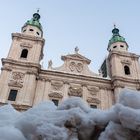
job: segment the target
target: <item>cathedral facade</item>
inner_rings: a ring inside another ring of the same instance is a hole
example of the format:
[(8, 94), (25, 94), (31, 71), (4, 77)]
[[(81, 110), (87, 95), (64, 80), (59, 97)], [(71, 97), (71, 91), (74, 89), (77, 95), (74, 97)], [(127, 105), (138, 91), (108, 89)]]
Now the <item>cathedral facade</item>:
[(72, 96), (80, 97), (84, 100), (93, 108), (107, 109), (117, 102), (120, 90), (126, 87), (133, 89), (138, 90), (140, 89), (140, 66), (138, 60), (140, 56), (133, 53), (128, 52), (128, 45), (124, 38), (119, 34), (119, 30), (115, 26), (112, 31), (113, 35), (109, 41), (107, 49), (109, 53), (107, 58), (104, 61), (100, 68), (99, 75), (89, 70), (88, 65), (90, 64), (91, 60), (82, 55), (78, 52), (78, 48), (75, 48), (75, 53), (66, 55), (61, 57), (64, 62), (62, 66), (55, 68), (52, 65), (52, 61), (49, 61), (48, 65), (48, 69), (43, 69), (40, 64), (40, 62), (43, 58), (43, 50), (45, 42), (43, 36), (43, 32), (42, 27), (40, 23), (40, 17), (39, 13), (34, 13), (32, 18), (26, 22), (22, 28), (21, 33), (12, 33), (12, 43), (7, 58), (2, 58), (2, 65), (0, 79), (0, 105), (6, 104), (10, 102), (16, 109), (23, 111), (43, 101), (47, 100), (51, 100), (57, 105), (63, 100)]

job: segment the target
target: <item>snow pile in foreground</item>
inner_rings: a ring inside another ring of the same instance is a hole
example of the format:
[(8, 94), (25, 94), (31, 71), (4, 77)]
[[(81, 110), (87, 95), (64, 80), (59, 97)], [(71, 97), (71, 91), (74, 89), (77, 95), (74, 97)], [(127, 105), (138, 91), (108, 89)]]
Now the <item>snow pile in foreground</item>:
[(132, 91), (133, 90), (124, 89), (120, 95), (119, 102), (110, 109), (106, 111), (101, 110), (97, 109), (93, 109), (89, 108), (87, 104), (80, 98), (76, 97), (72, 97), (64, 101), (57, 107), (50, 101), (43, 102), (36, 106), (26, 111), (21, 113), (15, 110), (11, 105), (7, 105), (0, 107), (0, 140), (133, 140), (140, 140), (140, 92)]

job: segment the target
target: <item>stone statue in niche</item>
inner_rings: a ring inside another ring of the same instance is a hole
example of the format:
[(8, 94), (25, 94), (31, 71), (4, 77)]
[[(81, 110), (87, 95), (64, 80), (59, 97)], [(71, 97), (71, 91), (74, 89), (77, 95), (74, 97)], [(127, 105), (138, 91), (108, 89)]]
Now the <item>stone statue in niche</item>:
[(82, 87), (78, 86), (70, 86), (68, 93), (69, 96), (73, 96), (82, 97), (83, 91)]

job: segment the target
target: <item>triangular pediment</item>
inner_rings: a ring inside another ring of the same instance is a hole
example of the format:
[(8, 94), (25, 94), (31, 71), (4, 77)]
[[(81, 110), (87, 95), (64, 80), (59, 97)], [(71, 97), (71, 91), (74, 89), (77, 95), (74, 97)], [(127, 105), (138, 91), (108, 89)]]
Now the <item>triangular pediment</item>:
[(74, 53), (76, 54), (70, 54), (63, 56), (61, 56), (61, 59), (65, 61), (66, 59), (70, 59), (75, 60), (86, 61), (89, 65), (91, 61), (92, 60), (90, 60), (84, 56), (78, 53)]

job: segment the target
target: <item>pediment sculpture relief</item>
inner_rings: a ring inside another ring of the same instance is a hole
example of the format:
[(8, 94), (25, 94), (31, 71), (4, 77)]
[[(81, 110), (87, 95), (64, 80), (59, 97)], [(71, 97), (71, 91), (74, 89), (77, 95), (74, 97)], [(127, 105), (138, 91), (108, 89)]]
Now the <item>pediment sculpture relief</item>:
[(72, 72), (75, 71), (80, 72), (78, 73), (82, 72), (83, 68), (83, 64), (79, 62), (78, 63), (73, 61), (71, 63), (70, 61), (69, 67)]
[(51, 92), (51, 94), (50, 92), (48, 96), (52, 98), (62, 98), (63, 96), (61, 93), (57, 92)]
[(69, 96), (73, 96), (82, 97), (83, 91), (82, 87), (76, 86), (70, 86), (68, 93)]

